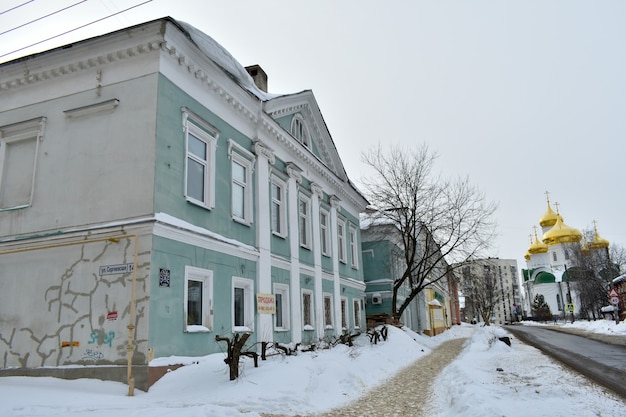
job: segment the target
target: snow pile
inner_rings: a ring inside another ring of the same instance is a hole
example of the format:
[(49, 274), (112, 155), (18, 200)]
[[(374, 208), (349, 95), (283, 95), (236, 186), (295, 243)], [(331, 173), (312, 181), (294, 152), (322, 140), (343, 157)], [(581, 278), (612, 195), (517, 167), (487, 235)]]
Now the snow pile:
[[(98, 417), (121, 416), (233, 417), (237, 416), (258, 417), (263, 413), (290, 415), (309, 415), (323, 412), (348, 403), (429, 353), (445, 340), (467, 336), (463, 352), (451, 365), (442, 370), (435, 383), (433, 398), (421, 399), (433, 405), (431, 415), (438, 417), (475, 417), (488, 415), (514, 417), (531, 415), (544, 416), (623, 416), (623, 401), (553, 362), (533, 348), (511, 338), (511, 348), (497, 338), (509, 335), (502, 327), (462, 325), (431, 338), (410, 331), (389, 327), (389, 339), (372, 346), (366, 336), (357, 337), (355, 347), (338, 346), (333, 349), (299, 353), (295, 356), (273, 355), (254, 369), (252, 359), (246, 358), (238, 380), (230, 382), (223, 354), (192, 358), (180, 357), (158, 358), (151, 365), (182, 363), (187, 365), (167, 374), (146, 393), (136, 390), (134, 397), (126, 397), (127, 385), (95, 380), (68, 381), (50, 378), (8, 377), (0, 378), (0, 417), (31, 416)], [(608, 321), (603, 321), (607, 328), (619, 327)]]
[(524, 322), (524, 325), (537, 326), (553, 326), (580, 330), (586, 332), (613, 335), (626, 336), (626, 321), (622, 321), (616, 324), (613, 320), (598, 320), (592, 321), (582, 320), (574, 321), (574, 323), (567, 321), (560, 320), (555, 324), (551, 322), (545, 322), (547, 323), (528, 321)]
[[(585, 378), (556, 363), (533, 347), (524, 344), (499, 327), (480, 327), (466, 343), (464, 350), (452, 364), (443, 370), (435, 382), (436, 386), (433, 402), (433, 417), (446, 417), (453, 416), (476, 417), (492, 416), (525, 417), (529, 415), (558, 417), (613, 416), (624, 416), (624, 404), (618, 397), (605, 391)], [(511, 347), (497, 339), (501, 337), (510, 337)]]
[[(340, 406), (361, 395), (382, 381), (431, 351), (431, 348), (418, 343), (411, 336), (421, 341), (428, 338), (414, 333), (410, 335), (394, 327), (389, 327), (388, 341), (372, 345), (364, 334), (355, 340), (355, 346), (338, 345), (332, 349), (313, 352), (301, 352), (294, 356), (273, 355), (265, 361), (259, 361), (259, 367), (254, 369), (252, 360), (246, 357), (240, 378), (232, 382), (228, 380), (228, 370), (223, 361), (224, 355), (210, 355), (200, 359), (197, 365), (181, 368), (167, 375), (151, 388), (148, 395), (163, 399), (171, 396), (171, 400), (194, 401), (198, 395), (198, 387), (202, 387), (204, 401), (224, 406), (239, 406), (240, 411), (285, 414), (300, 414), (317, 413), (321, 408), (332, 408)], [(176, 363), (180, 358), (160, 359), (159, 364), (166, 362)], [(171, 393), (174, 385), (177, 392)]]
[(244, 67), (222, 46), (211, 37), (186, 22), (180, 21), (176, 21), (189, 35), (193, 41), (198, 47), (208, 58), (219, 66), (243, 88), (247, 90), (261, 100), (266, 101), (278, 96), (264, 92), (257, 87), (252, 78)]

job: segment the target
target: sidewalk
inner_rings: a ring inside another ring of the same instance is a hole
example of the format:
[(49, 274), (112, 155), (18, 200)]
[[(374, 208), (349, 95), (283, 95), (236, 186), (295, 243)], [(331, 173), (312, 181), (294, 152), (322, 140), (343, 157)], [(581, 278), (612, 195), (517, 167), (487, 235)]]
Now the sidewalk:
[[(561, 322), (558, 324), (547, 324), (543, 327), (550, 330), (582, 336), (587, 338), (592, 339), (606, 343), (616, 345), (626, 346), (626, 336), (608, 334), (596, 333), (586, 330), (567, 327), (563, 327)], [(508, 328), (505, 325), (504, 329)]]
[[(433, 382), (441, 370), (449, 364), (459, 355), (466, 339), (454, 339), (442, 343), (429, 354), (423, 357), (380, 386), (372, 390), (361, 398), (343, 408), (338, 409), (322, 414), (315, 415), (315, 417), (359, 417), (363, 416), (374, 417), (428, 417), (429, 399), (431, 394)], [(281, 416), (264, 414), (264, 417), (279, 417)], [(304, 417), (298, 415), (294, 417)]]

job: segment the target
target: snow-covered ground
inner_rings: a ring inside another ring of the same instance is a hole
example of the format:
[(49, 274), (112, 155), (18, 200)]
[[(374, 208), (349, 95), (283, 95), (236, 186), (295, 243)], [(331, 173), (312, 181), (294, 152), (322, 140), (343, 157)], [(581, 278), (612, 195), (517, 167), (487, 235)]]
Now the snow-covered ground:
[[(160, 364), (185, 362), (189, 365), (167, 374), (146, 393), (136, 390), (134, 397), (128, 397), (126, 384), (85, 379), (71, 381), (49, 378), (9, 377), (0, 379), (0, 416), (91, 416), (95, 417), (124, 416), (230, 417), (239, 416), (255, 417), (263, 413), (294, 415), (314, 414), (340, 406), (358, 397), (417, 359), (426, 355), (444, 341), (454, 338), (468, 337), (463, 353), (438, 376), (434, 397), (428, 400), (432, 407), (430, 415), (438, 417), (529, 416), (626, 416), (626, 406), (623, 400), (559, 365), (533, 348), (513, 339), (511, 347), (493, 338), (508, 335), (503, 327), (462, 325), (432, 338), (390, 327), (388, 340), (372, 346), (366, 338), (358, 339), (355, 347), (340, 346), (327, 350), (290, 356), (273, 356), (256, 368), (246, 359), (240, 379), (231, 382), (221, 354), (197, 358), (176, 358), (156, 359)], [(626, 335), (626, 323), (603, 322), (576, 322), (573, 326), (592, 331)]]

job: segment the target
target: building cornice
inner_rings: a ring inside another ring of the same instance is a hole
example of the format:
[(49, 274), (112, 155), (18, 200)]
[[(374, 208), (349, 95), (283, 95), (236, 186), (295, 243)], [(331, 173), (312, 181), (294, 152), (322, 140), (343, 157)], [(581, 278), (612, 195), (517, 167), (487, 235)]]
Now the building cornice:
[[(127, 62), (157, 52), (182, 69), (181, 73), (190, 78), (199, 80), (208, 91), (216, 96), (251, 124), (258, 126), (281, 145), (299, 163), (303, 163), (315, 173), (345, 201), (357, 208), (362, 208), (364, 203), (347, 179), (343, 179), (341, 173), (337, 173), (297, 141), (276, 123), (272, 116), (300, 111), (305, 111), (309, 120), (316, 120), (310, 103), (302, 102), (265, 114), (261, 109), (261, 102), (232, 80), (228, 76), (217, 64), (189, 47), (182, 33), (171, 36), (165, 36), (160, 33), (130, 36), (125, 33), (116, 33), (85, 41), (71, 48), (54, 50), (45, 55), (7, 63), (0, 74), (0, 93), (11, 91), (49, 81), (55, 82), (67, 76), (95, 70), (94, 77), (94, 87), (98, 92), (102, 87), (102, 69), (112, 63)], [(328, 136), (323, 134), (318, 123), (313, 123), (316, 136), (324, 139)], [(320, 150), (328, 161), (332, 161), (328, 150), (323, 144)], [(29, 69), (35, 62), (39, 63), (40, 70)], [(57, 66), (53, 63), (62, 59), (67, 59)], [(93, 44), (99, 42), (98, 48), (94, 48)], [(121, 42), (125, 45), (115, 47)], [(93, 51), (105, 51), (98, 53)]]
[(313, 111), (308, 103), (303, 103), (302, 102), (291, 105), (268, 112), (268, 114), (272, 119), (291, 114), (302, 112), (306, 113), (306, 119), (313, 122), (308, 125), (313, 131), (311, 135), (322, 139), (320, 144), (318, 141), (318, 148), (322, 155), (322, 160), (329, 161), (330, 166), (329, 167), (331, 171), (336, 172), (337, 168), (324, 141), (325, 135), (317, 122)]
[[(165, 40), (161, 44), (161, 50), (180, 67), (186, 70), (187, 75), (200, 81), (206, 87), (209, 92), (216, 95), (236, 112), (241, 114), (249, 121), (256, 124), (258, 120), (258, 108), (253, 109), (238, 98), (232, 93), (228, 91), (227, 87), (209, 75), (208, 70), (204, 68), (207, 64), (211, 65), (215, 65), (215, 70), (224, 72), (214, 63), (207, 58), (207, 61), (201, 65), (191, 56), (186, 54), (172, 42)], [(236, 88), (244, 91), (241, 86), (236, 85)], [(251, 94), (245, 92), (246, 96)]]
[(345, 286), (348, 287), (363, 291), (365, 291), (366, 286), (366, 282), (356, 280), (351, 278), (341, 277), (340, 278), (340, 283)]
[[(131, 46), (127, 46), (112, 51), (91, 56), (87, 58), (75, 60), (62, 65), (35, 71), (25, 68), (20, 76), (10, 76), (5, 80), (0, 80), (0, 91), (6, 91), (11, 90), (45, 81), (53, 81), (68, 75), (105, 66), (109, 64), (135, 58), (152, 52), (157, 51), (161, 48), (161, 42), (157, 40), (146, 41)], [(24, 62), (18, 62), (14, 64), (19, 67), (24, 67)], [(45, 60), (45, 57), (40, 58)]]
[(350, 203), (355, 207), (363, 207), (364, 203), (360, 202), (350, 191), (353, 187), (347, 182), (341, 181), (332, 171), (317, 158), (304, 148), (301, 144), (285, 133), (283, 129), (278, 126), (273, 119), (268, 120), (263, 119), (261, 124), (266, 133), (289, 151), (298, 161), (302, 161), (322, 178), (346, 201)]

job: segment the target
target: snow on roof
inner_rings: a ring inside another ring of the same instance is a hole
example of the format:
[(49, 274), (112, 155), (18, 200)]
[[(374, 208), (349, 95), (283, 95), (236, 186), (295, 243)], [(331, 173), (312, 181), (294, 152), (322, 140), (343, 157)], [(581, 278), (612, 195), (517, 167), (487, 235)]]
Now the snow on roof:
[(155, 213), (154, 219), (161, 223), (167, 224), (174, 227), (191, 231), (207, 236), (220, 241), (226, 243), (242, 248), (247, 249), (252, 252), (256, 252), (256, 248), (236, 240), (228, 238), (204, 228), (196, 226), (192, 224), (168, 214), (160, 212), (161, 213)]
[(269, 94), (259, 89), (252, 78), (243, 66), (223, 47), (216, 41), (208, 35), (186, 22), (174, 20), (189, 36), (196, 45), (206, 56), (220, 67), (243, 88), (251, 93), (262, 101), (266, 101), (281, 95)]

